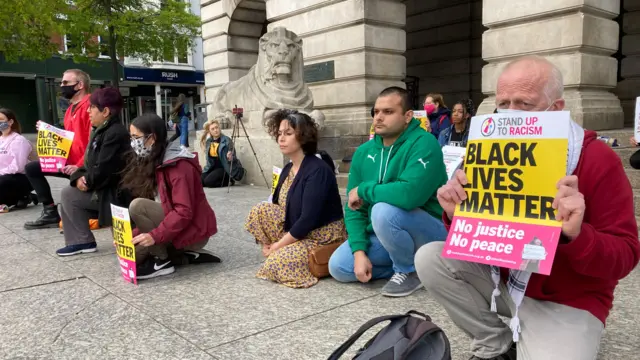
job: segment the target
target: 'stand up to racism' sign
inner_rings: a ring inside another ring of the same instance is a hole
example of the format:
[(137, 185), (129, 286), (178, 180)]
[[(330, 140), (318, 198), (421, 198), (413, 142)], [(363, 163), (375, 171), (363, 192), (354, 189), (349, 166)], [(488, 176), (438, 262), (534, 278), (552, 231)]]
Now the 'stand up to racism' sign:
[(58, 172), (65, 166), (74, 136), (73, 132), (60, 129), (45, 123), (40, 123), (38, 133), (36, 144), (37, 153), (39, 157), (42, 172)]
[(561, 230), (561, 223), (555, 220), (555, 211), (552, 206), (557, 189), (556, 184), (566, 173), (570, 119), (569, 112), (518, 112), (514, 113), (501, 113), (474, 117), (471, 122), (469, 139), (464, 164), (468, 184), (464, 187), (468, 198), (457, 207), (442, 255), (451, 258), (546, 274), (550, 273)]

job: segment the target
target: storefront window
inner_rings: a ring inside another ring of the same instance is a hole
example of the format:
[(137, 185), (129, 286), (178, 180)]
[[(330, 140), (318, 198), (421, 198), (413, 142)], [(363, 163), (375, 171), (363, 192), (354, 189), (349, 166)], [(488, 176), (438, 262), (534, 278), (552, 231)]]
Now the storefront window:
[(188, 58), (188, 48), (185, 43), (185, 45), (177, 47), (178, 61), (178, 63), (183, 64), (187, 64), (189, 63)]

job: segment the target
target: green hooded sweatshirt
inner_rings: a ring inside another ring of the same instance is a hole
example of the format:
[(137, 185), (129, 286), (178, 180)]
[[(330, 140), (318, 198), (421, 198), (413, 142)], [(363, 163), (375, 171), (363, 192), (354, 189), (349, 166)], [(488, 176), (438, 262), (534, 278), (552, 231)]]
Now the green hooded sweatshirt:
[(348, 180), (347, 193), (357, 187), (357, 193), (364, 203), (362, 207), (355, 212), (345, 205), (345, 221), (348, 234), (348, 239), (352, 252), (361, 250), (367, 252), (370, 244), (369, 236), (373, 231), (371, 220), (371, 211), (374, 204), (385, 203), (409, 211), (419, 207), (440, 220), (443, 210), (437, 201), (436, 190), (447, 182), (447, 176), (441, 149), (436, 138), (431, 134), (420, 128), (420, 122), (414, 118), (393, 145), (385, 148), (382, 138), (377, 135), (373, 139), (359, 146), (353, 156)]

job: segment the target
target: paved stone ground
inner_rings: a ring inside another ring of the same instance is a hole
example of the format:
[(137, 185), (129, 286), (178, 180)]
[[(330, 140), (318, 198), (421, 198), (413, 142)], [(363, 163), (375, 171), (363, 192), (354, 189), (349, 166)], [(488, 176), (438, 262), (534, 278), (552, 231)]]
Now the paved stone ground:
[[(453, 347), (454, 359), (467, 359), (468, 340), (448, 319), (444, 310), (423, 290), (405, 299), (387, 299), (378, 294), (383, 281), (368, 285), (344, 285), (327, 278), (311, 289), (291, 289), (253, 277), (261, 261), (260, 250), (243, 229), (243, 222), (251, 206), (268, 196), (267, 190), (245, 186), (232, 188), (229, 195), (226, 189), (207, 190), (207, 196), (217, 215), (220, 230), (206, 248), (222, 256), (224, 263), (180, 268), (172, 275), (142, 283), (137, 287), (122, 281), (108, 230), (97, 231), (98, 253), (61, 259), (53, 253), (64, 241), (56, 229), (25, 231), (22, 227), (24, 221), (38, 217), (40, 206), (0, 215), (0, 242), (4, 250), (0, 260), (0, 359), (232, 359), (236, 360), (269, 359), (324, 359), (366, 320), (379, 315), (399, 313), (414, 309), (428, 313), (446, 330)], [(640, 315), (637, 310), (640, 277), (637, 270), (618, 286), (614, 311), (610, 318), (599, 359), (629, 359), (638, 357)], [(54, 195), (58, 195), (65, 181), (53, 179)]]

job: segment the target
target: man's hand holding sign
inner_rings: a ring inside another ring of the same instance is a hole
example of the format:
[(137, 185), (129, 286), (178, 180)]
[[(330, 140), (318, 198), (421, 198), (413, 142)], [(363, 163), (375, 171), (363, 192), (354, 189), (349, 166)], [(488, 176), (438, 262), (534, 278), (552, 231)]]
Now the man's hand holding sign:
[(553, 207), (557, 210), (556, 215), (556, 219), (563, 222), (562, 227), (562, 233), (570, 240), (577, 238), (580, 233), (586, 206), (583, 194), (578, 191), (578, 177), (574, 175), (563, 177), (558, 183), (558, 191), (554, 200)]

